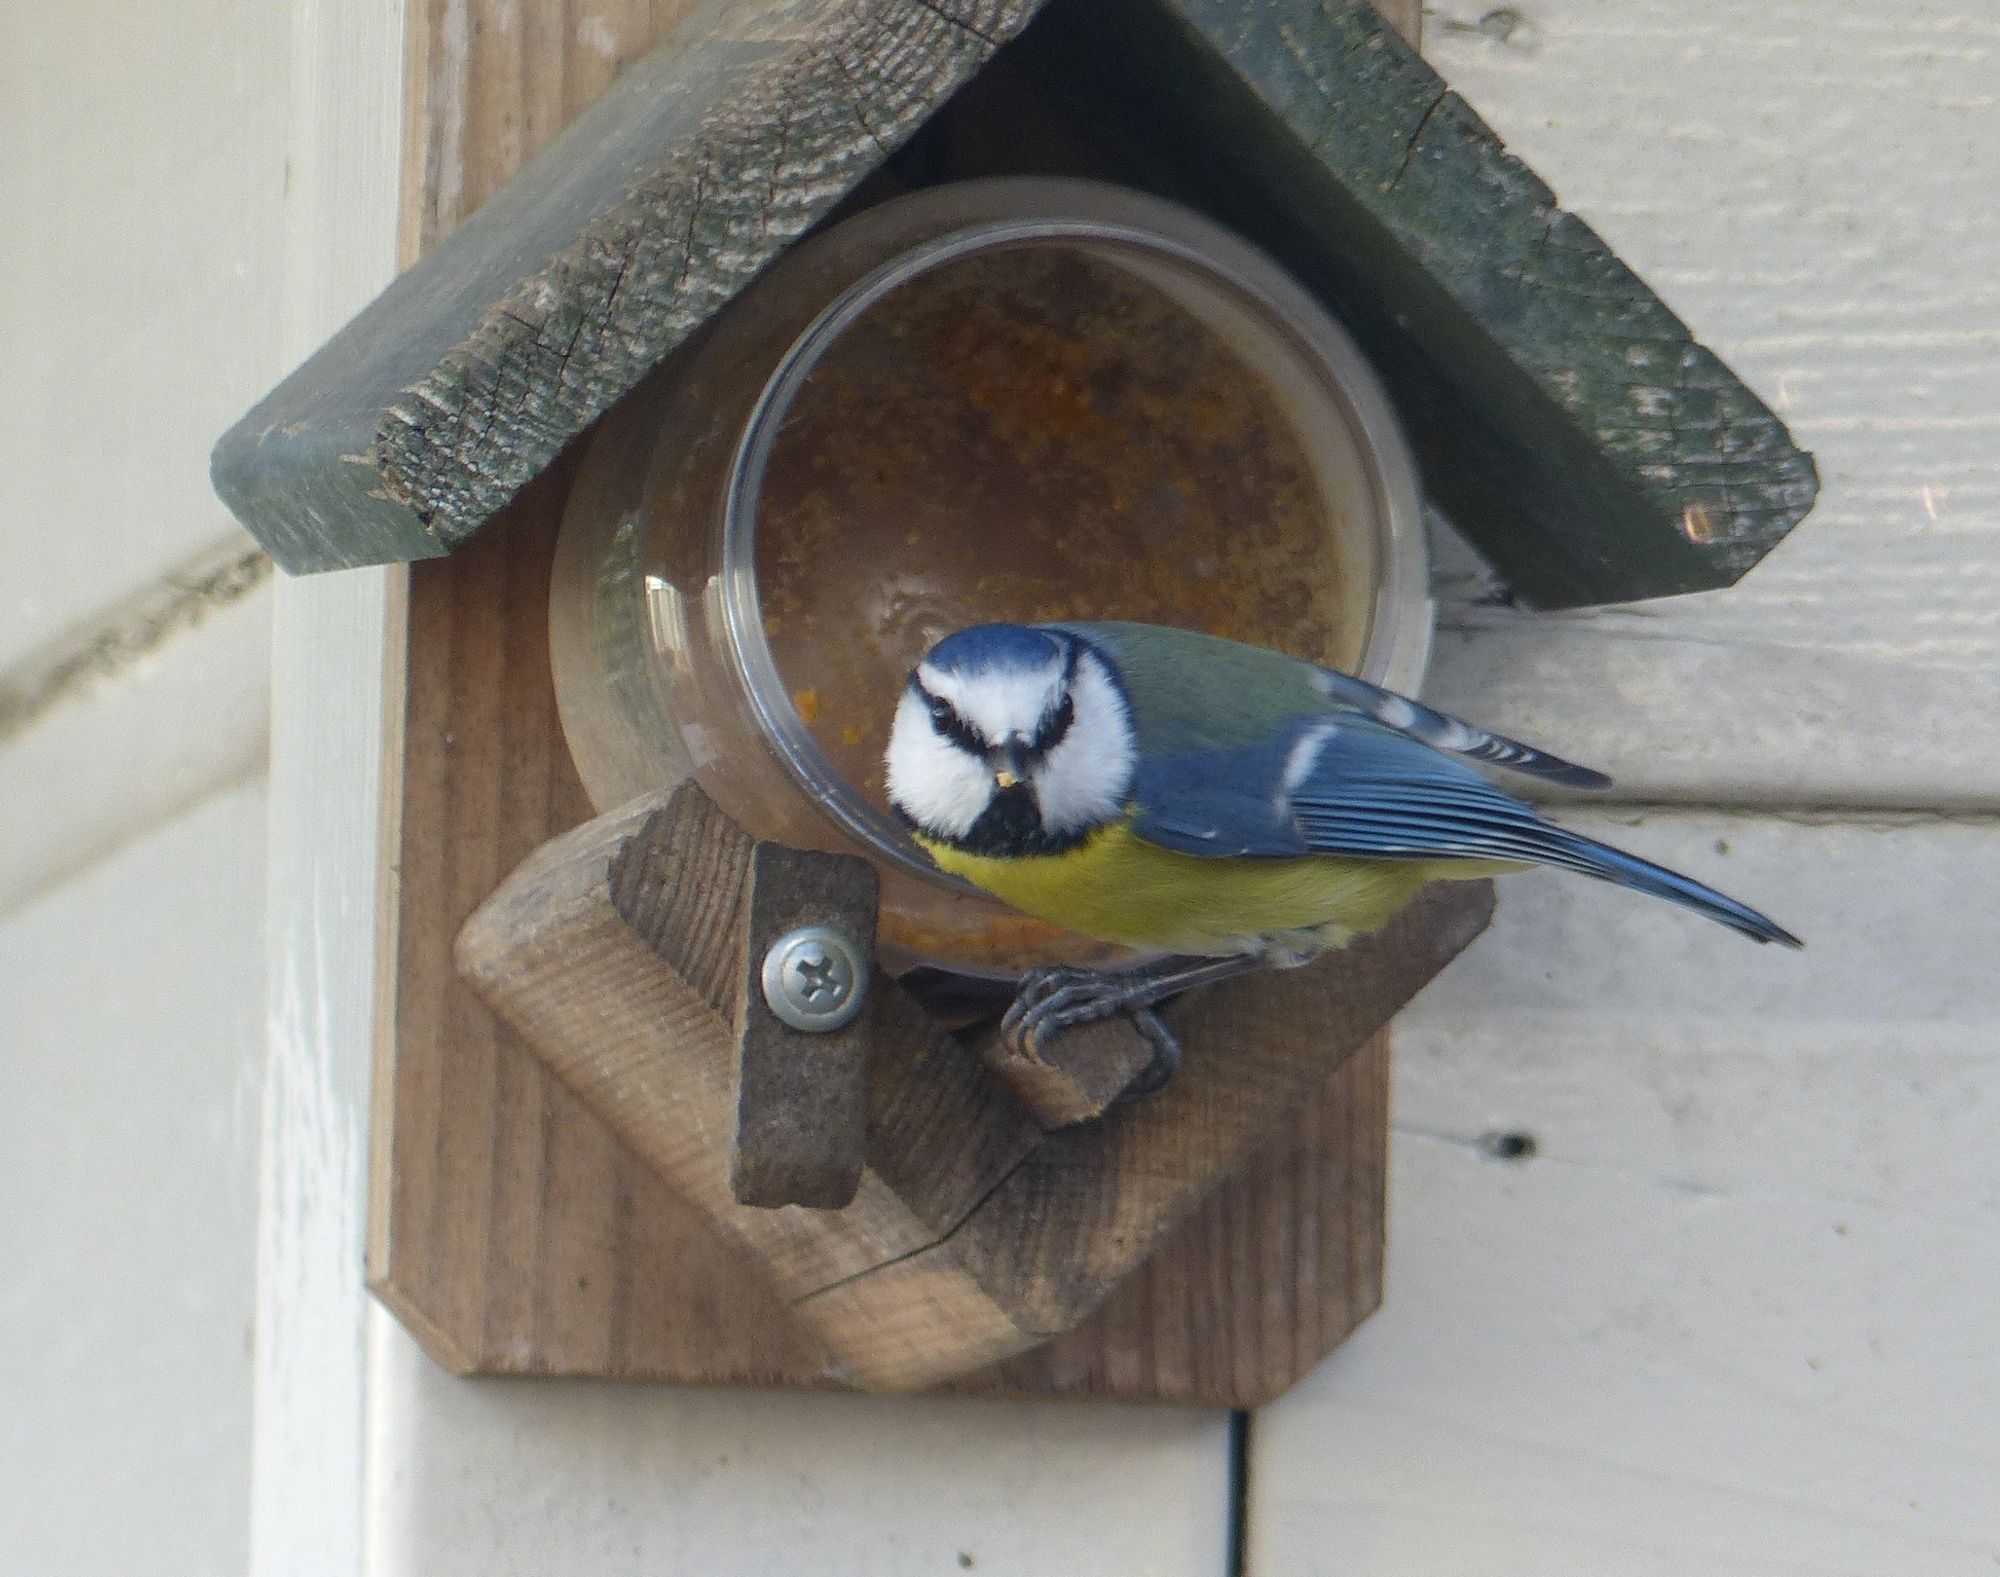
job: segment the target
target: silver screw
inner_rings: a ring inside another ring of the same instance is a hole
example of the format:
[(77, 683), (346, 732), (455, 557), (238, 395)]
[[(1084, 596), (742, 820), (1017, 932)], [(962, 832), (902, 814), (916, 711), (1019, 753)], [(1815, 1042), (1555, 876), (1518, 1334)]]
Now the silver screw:
[(781, 1022), (794, 1029), (815, 1033), (831, 1032), (849, 1024), (859, 1012), (866, 994), (867, 967), (860, 952), (850, 938), (831, 928), (817, 925), (798, 928), (778, 938), (767, 951), (761, 971), (762, 989), (768, 1005)]

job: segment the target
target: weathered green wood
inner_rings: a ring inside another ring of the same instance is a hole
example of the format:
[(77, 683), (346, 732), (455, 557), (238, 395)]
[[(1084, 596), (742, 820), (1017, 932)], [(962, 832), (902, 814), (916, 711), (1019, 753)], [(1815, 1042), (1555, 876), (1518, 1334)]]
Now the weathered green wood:
[[(1090, 166), (1194, 203), (1264, 244), (1326, 298), (1373, 354), (1420, 449), (1429, 491), (1528, 601), (1557, 606), (1655, 596), (1733, 583), (1810, 508), (1818, 478), (1776, 417), (1517, 159), (1362, 0), (1060, 0), (1023, 43), (1021, 74), (1091, 137)], [(1024, 23), (1040, 0), (713, 0), (665, 45), (631, 68), (594, 108), (226, 436), (215, 454), (216, 488), (288, 570), (437, 555), (464, 538), (900, 143)]]
[(571, 440), (846, 193), (1026, 21), (1039, 0), (711, 0), (663, 45), (634, 65), (550, 147), (273, 392), (219, 442), (211, 464), (216, 490), (283, 567), (294, 572), (438, 555), (478, 528)]
[(1735, 582), (1807, 512), (1818, 488), (1815, 467), (1775, 416), (1495, 136), (1364, 0), (1061, 0), (1021, 45), (1042, 90), (1154, 188), (1208, 210), (1269, 249), (1326, 298), (1373, 354), (1422, 453), (1425, 487), (1522, 597), (1546, 607), (1605, 602), (1717, 587)]

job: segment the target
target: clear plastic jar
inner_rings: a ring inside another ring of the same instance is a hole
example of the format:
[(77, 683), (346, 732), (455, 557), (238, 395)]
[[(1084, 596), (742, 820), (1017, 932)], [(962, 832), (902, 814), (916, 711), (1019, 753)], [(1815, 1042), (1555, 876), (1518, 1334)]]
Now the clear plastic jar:
[(801, 244), (763, 275), (606, 419), (585, 457), (558, 546), (550, 615), (561, 719), (586, 788), (601, 811), (691, 774), (753, 834), (800, 846), (865, 852), (884, 874), (879, 945), (889, 968), (924, 963), (973, 974), (1008, 975), (1035, 961), (1116, 962), (1114, 950), (1016, 914), (942, 876), (902, 834), (881, 796), (880, 749), (908, 667), (943, 633), (983, 619), (1132, 618), (1191, 627), (1292, 651), (1408, 692), (1421, 682), (1431, 634), (1428, 570), (1415, 470), (1384, 394), (1350, 338), (1270, 260), (1199, 215), (1139, 193), (1079, 180), (1010, 179), (932, 188), (866, 211)]

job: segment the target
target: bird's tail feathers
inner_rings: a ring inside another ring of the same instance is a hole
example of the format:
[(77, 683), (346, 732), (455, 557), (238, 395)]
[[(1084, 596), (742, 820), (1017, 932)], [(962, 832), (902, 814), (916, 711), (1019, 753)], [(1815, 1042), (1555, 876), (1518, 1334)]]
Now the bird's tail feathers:
[(1551, 862), (1649, 895), (1662, 898), (1703, 915), (1759, 942), (1777, 942), (1793, 948), (1803, 948), (1802, 940), (1757, 911), (1693, 879), (1596, 840), (1564, 831), (1559, 841), (1563, 854)]

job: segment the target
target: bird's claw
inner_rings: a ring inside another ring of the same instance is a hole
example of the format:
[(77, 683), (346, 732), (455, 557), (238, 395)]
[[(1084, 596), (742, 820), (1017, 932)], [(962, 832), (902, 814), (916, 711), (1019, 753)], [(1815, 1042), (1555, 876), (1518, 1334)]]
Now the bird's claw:
[(1002, 1022), (1002, 1031), (1020, 1053), (1039, 1059), (1046, 1041), (1058, 1033), (1146, 1007), (1151, 999), (1145, 983), (1110, 974), (1059, 966), (1047, 966), (1028, 973)]
[(1124, 1013), (1153, 1050), (1153, 1058), (1118, 1098), (1119, 1106), (1158, 1092), (1168, 1083), (1179, 1066), (1181, 1050), (1177, 1040), (1153, 1011), (1149, 981), (1061, 966), (1043, 966), (1026, 974), (1000, 1024), (1001, 1041), (1017, 1056), (1036, 1062), (1044, 1061), (1043, 1050), (1051, 1036)]
[(1063, 1030), (1111, 1016), (1123, 1007), (1111, 977), (1088, 971), (1060, 966), (1044, 966), (1029, 971), (1021, 981), (1014, 998), (1001, 1021), (1001, 1036), (1011, 1051), (1029, 1060), (1042, 1061), (1042, 1050), (1049, 1037)]
[(1149, 1006), (1132, 1009), (1129, 1015), (1140, 1036), (1148, 1042), (1153, 1054), (1151, 1060), (1117, 1097), (1114, 1106), (1123, 1106), (1148, 1098), (1162, 1091), (1172, 1080), (1180, 1066), (1182, 1050), (1179, 1040)]

